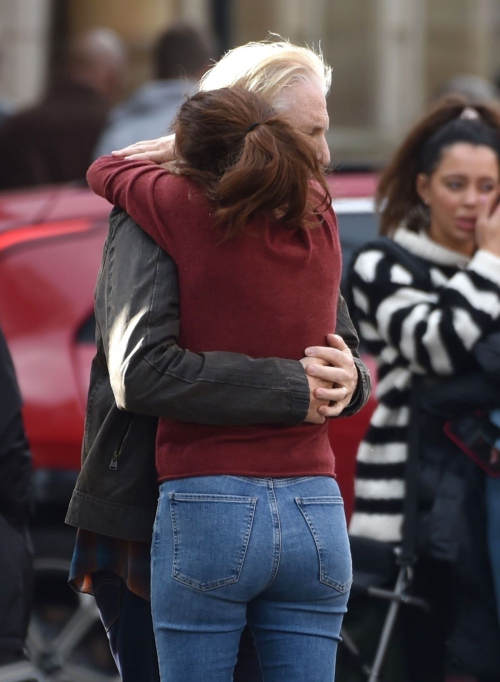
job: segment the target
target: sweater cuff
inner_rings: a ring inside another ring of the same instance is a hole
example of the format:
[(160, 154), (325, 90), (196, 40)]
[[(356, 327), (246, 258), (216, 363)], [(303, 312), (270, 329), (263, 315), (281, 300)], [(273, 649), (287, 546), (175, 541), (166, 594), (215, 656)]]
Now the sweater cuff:
[(479, 249), (470, 261), (468, 268), (480, 275), (494, 282), (498, 286), (500, 286), (500, 257), (495, 255), (487, 250)]

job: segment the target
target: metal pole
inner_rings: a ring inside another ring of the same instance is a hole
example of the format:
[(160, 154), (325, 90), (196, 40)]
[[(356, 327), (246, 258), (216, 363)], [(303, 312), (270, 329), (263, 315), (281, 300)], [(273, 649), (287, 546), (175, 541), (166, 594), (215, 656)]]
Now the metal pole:
[(379, 130), (396, 140), (410, 125), (423, 108), (424, 102), (424, 59), (426, 0), (377, 0), (376, 21), (377, 61), (377, 109)]
[[(400, 601), (394, 601), (390, 604), (384, 624), (378, 648), (375, 657), (374, 662), (369, 675), (368, 682), (377, 682), (380, 676), (380, 672), (383, 664), (398, 612), (400, 608)], [(394, 591), (394, 594), (399, 596), (403, 593), (407, 586), (406, 574), (407, 568), (400, 568)]]
[(217, 40), (220, 54), (222, 54), (232, 47), (234, 47), (232, 33), (232, 5), (231, 0), (212, 0), (211, 4), (212, 12), (212, 23), (215, 36)]

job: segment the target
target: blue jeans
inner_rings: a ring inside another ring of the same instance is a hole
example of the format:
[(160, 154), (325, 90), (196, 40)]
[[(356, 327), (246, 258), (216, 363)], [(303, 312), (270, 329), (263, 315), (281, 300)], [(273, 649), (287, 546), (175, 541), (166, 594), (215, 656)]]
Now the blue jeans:
[(497, 614), (500, 620), (500, 478), (494, 478), (486, 476), (486, 496), (489, 551), (495, 591), (497, 608)]
[(352, 579), (352, 569), (343, 503), (336, 480), (328, 477), (312, 477), (281, 479), (263, 479), (232, 476), (210, 476), (168, 481), (162, 484), (153, 535), (152, 558), (152, 602), (153, 620), (162, 680), (180, 682), (232, 682), (239, 640), (247, 619), (254, 636), (264, 682), (332, 682), (340, 630)]

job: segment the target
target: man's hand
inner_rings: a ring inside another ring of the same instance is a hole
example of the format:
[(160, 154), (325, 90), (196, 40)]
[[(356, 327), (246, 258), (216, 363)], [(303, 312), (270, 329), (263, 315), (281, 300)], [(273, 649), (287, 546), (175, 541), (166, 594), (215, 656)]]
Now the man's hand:
[[(358, 373), (350, 350), (340, 336), (329, 333), (327, 340), (331, 347), (309, 347), (305, 352), (308, 360), (314, 360), (310, 362), (301, 361), (305, 368), (309, 380), (313, 398), (320, 401), (316, 411), (324, 418), (339, 416), (351, 400), (357, 385)], [(312, 378), (321, 380), (329, 385), (313, 386), (310, 382)], [(324, 423), (310, 420), (310, 415), (313, 399), (311, 399), (310, 409), (305, 421), (313, 423)]]
[(147, 160), (152, 161), (160, 165), (172, 162), (175, 158), (175, 135), (170, 135), (153, 140), (141, 141), (119, 150), (111, 152), (113, 156), (123, 158), (126, 160)]

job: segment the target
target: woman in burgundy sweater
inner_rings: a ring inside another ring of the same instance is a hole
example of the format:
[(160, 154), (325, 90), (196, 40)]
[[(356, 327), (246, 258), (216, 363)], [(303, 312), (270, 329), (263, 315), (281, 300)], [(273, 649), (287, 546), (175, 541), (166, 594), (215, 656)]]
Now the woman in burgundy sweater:
[[(152, 607), (162, 680), (224, 682), (231, 680), (241, 633), (248, 615), (266, 682), (332, 681), (336, 651), (352, 575), (342, 500), (334, 476), (334, 457), (327, 438), (327, 423), (283, 427), (265, 424), (235, 428), (161, 420), (157, 438), (157, 468), (161, 489), (152, 547)], [(179, 344), (195, 352), (225, 350), (261, 357), (275, 356), (298, 360), (311, 341), (320, 346), (335, 328), (341, 261), (337, 223), (312, 142), (284, 120), (259, 96), (236, 88), (198, 93), (182, 106), (175, 125), (177, 162), (169, 172), (149, 162), (101, 158), (89, 169), (88, 182), (94, 191), (125, 210), (175, 259), (179, 274), (181, 325)]]

